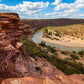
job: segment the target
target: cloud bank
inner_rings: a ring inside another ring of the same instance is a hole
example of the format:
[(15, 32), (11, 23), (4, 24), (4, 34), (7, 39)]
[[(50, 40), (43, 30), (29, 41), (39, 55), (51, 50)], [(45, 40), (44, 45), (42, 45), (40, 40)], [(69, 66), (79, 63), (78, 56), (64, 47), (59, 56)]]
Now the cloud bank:
[[(0, 4), (0, 12), (18, 12), (19, 13), (21, 18), (34, 18), (32, 17), (37, 18), (79, 18), (84, 17), (84, 12), (80, 10), (84, 10), (84, 0), (75, 0), (75, 2), (73, 3), (63, 3), (62, 0), (56, 0), (52, 3), (47, 2), (49, 1), (45, 2), (41, 1), (42, 2), (37, 2), (23, 1), (23, 3), (20, 3), (14, 6), (9, 6), (5, 4)], [(49, 7), (54, 7), (54, 9), (52, 8)]]
[[(70, 17), (74, 18), (72, 17), (77, 16), (77, 14), (78, 14), (78, 18), (79, 17), (81, 17), (81, 15), (82, 14), (79, 14), (77, 13), (80, 13), (80, 10), (83, 9), (84, 9), (84, 0), (77, 0), (73, 3), (67, 4), (69, 3), (60, 3), (63, 1), (59, 0), (55, 0), (55, 2), (50, 4), (52, 5), (56, 5), (55, 10), (54, 12), (50, 13), (46, 13), (45, 16), (48, 16), (59, 17), (57, 16), (62, 17)], [(82, 16), (84, 16), (84, 15), (83, 13)], [(61, 11), (63, 12), (60, 12)]]
[(51, 4), (53, 5), (57, 5), (61, 3), (63, 1), (61, 0), (54, 0), (56, 1)]
[(4, 4), (0, 4), (0, 12), (18, 12), (19, 13), (21, 17), (33, 16), (37, 16), (39, 12), (47, 7), (48, 7), (49, 3), (48, 1), (46, 2), (35, 2), (23, 1), (22, 5), (20, 2), (18, 5), (14, 6), (9, 6)]

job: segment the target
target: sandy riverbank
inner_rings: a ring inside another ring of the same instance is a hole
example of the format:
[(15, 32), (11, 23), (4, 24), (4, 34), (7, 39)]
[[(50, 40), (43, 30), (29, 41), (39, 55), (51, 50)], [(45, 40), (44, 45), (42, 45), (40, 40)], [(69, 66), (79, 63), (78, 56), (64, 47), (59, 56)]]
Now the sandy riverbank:
[(84, 42), (80, 40), (76, 39), (77, 40), (72, 40), (68, 38), (64, 38), (63, 40), (54, 40), (56, 39), (52, 40), (49, 38), (43, 37), (40, 39), (49, 43), (55, 44), (68, 47), (79, 48), (84, 48)]

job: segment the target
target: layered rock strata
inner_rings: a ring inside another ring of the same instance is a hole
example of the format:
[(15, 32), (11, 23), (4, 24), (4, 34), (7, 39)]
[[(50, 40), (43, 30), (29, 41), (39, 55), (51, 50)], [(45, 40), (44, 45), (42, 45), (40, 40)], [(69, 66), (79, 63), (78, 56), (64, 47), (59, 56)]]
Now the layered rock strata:
[(15, 62), (17, 58), (20, 59), (17, 57), (22, 57), (24, 54), (23, 48), (23, 44), (20, 42), (19, 41), (19, 37), (22, 35), (30, 33), (29, 26), (30, 25), (23, 24), (20, 19), (17, 13), (0, 13), (0, 77), (6, 78), (7, 77), (17, 77), (21, 75), (21, 73), (16, 70), (15, 66)]

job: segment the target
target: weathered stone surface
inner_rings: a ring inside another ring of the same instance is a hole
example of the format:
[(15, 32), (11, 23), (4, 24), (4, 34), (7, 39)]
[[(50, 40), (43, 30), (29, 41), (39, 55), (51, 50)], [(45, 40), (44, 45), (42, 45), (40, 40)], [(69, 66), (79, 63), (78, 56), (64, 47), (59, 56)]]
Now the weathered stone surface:
[[(25, 54), (23, 49), (23, 45), (20, 41), (19, 43), (19, 37), (22, 35), (30, 33), (29, 26), (22, 23), (17, 13), (0, 13), (0, 77), (4, 78), (13, 77), (22, 77), (23, 75), (22, 70), (21, 72), (21, 68), (20, 71), (16, 69), (15, 63), (16, 59), (19, 59), (19, 57), (23, 57), (24, 56), (25, 58)], [(23, 71), (25, 70), (23, 69), (22, 69)]]
[[(3, 80), (1, 84), (84, 84), (84, 76), (83, 75), (79, 75), (73, 74), (75, 75), (67, 76), (61, 75), (54, 80), (51, 79), (46, 77), (44, 78), (28, 77), (18, 78), (12, 78)], [(2, 80), (2, 79), (1, 78), (1, 80)]]
[(23, 77), (25, 78), (21, 78), (13, 79), (15, 78), (9, 79), (4, 80), (1, 84), (56, 84), (53, 80), (49, 79), (44, 79), (44, 80), (39, 78), (29, 77)]

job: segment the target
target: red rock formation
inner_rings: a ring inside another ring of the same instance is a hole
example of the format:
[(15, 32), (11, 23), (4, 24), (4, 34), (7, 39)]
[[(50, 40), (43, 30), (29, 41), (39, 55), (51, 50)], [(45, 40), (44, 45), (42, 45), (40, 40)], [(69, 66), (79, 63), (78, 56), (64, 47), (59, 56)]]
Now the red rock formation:
[(12, 79), (14, 78), (10, 79), (7, 79), (0, 84), (55, 84), (53, 80), (49, 79), (48, 78), (43, 80), (43, 79), (31, 77), (24, 77), (24, 78)]
[(0, 77), (4, 77), (2, 78), (9, 77), (16, 77), (21, 76), (21, 73), (16, 70), (14, 62), (16, 58), (17, 59), (20, 55), (21, 56), (24, 54), (23, 49), (23, 45), (20, 41), (19, 43), (19, 37), (22, 35), (30, 33), (29, 26), (22, 23), (17, 13), (0, 13), (0, 64), (1, 62), (0, 67)]

